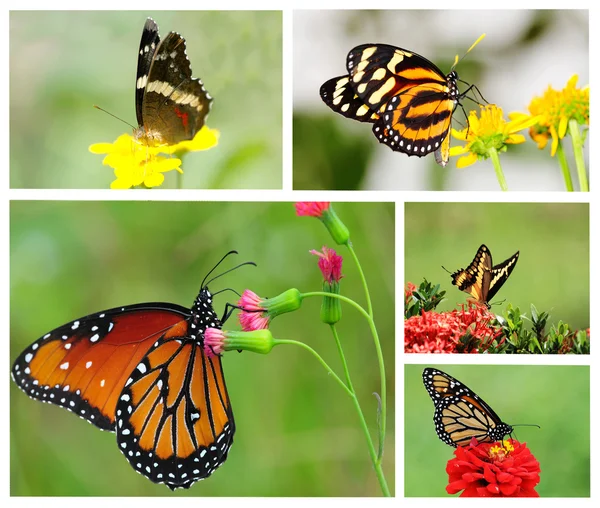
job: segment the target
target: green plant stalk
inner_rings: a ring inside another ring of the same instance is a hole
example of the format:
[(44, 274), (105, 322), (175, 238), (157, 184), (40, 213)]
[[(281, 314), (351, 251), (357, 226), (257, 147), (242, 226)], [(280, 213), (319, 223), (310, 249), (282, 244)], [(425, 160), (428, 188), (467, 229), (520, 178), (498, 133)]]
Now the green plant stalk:
[(387, 497), (391, 497), (383, 471), (380, 458), (378, 459), (366, 422), (357, 397), (352, 387), (349, 373), (345, 359), (341, 347), (334, 325), (331, 325), (342, 359), (348, 385), (345, 384), (314, 349), (307, 345), (299, 341), (283, 339), (274, 339), (275, 345), (286, 344), (299, 346), (310, 352), (324, 367), (328, 372), (352, 399), (358, 414), (362, 430), (366, 438), (370, 456), (379, 482), (383, 493)]
[(360, 263), (356, 254), (350, 242), (349, 241), (346, 245), (351, 254), (352, 257), (356, 265), (359, 272), (360, 278), (364, 287), (367, 304), (367, 311), (372, 318), (373, 316), (373, 312), (371, 300), (366, 279)]
[[(309, 292), (301, 294), (303, 298), (317, 296), (323, 297), (325, 296), (337, 298), (347, 303), (355, 308), (364, 316), (368, 323), (374, 341), (377, 357), (381, 380), (380, 397), (381, 395), (381, 412), (380, 435), (381, 443), (385, 442), (387, 412), (387, 406), (386, 401), (387, 395), (385, 371), (385, 366), (377, 330), (373, 319), (364, 308), (349, 298), (340, 295), (323, 292)], [(382, 457), (380, 453), (374, 464), (376, 468), (381, 466)], [(379, 448), (383, 449), (383, 445)]]
[(566, 190), (569, 192), (573, 192), (573, 186), (567, 159), (562, 146), (562, 142), (559, 140), (557, 147), (557, 155), (562, 172), (565, 183)]
[(580, 187), (580, 191), (584, 192), (588, 192), (589, 190), (583, 153), (583, 142), (576, 119), (569, 119), (569, 131), (571, 135), (575, 160)]
[(337, 298), (349, 304), (354, 307), (364, 316), (368, 323), (374, 340), (381, 379), (380, 395), (382, 400), (381, 403), (381, 439), (384, 441), (386, 429), (386, 416), (387, 412), (386, 395), (387, 391), (386, 389), (385, 366), (377, 330), (373, 318), (369, 315), (365, 309), (354, 301), (341, 295), (316, 291), (318, 292), (310, 292), (301, 294), (303, 298), (315, 296), (325, 296)]
[(488, 154), (492, 161), (498, 181), (500, 185), (502, 191), (508, 191), (507, 183), (506, 182), (500, 162), (499, 155), (497, 151), (494, 147), (488, 148)]
[(296, 345), (303, 348), (311, 353), (328, 372), (335, 380), (344, 390), (350, 397), (355, 396), (351, 390), (337, 375), (319, 354), (312, 348), (306, 344), (302, 342), (289, 339), (277, 339), (273, 338), (274, 345), (278, 345), (287, 344)]

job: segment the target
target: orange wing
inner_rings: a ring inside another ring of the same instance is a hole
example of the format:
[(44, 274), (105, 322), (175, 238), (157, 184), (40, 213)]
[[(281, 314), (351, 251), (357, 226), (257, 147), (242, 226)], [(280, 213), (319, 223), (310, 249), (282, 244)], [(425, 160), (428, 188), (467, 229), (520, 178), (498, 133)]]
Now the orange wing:
[(180, 487), (189, 488), (194, 482), (209, 476), (225, 461), (233, 440), (235, 425), (223, 374), (220, 357), (208, 357), (198, 342), (187, 338), (187, 323), (182, 323), (174, 327), (149, 350), (127, 381), (117, 406), (117, 439), (119, 447), (134, 468), (155, 483), (164, 483), (172, 489)]
[(64, 407), (104, 430), (114, 431), (115, 413), (118, 398), (131, 372), (142, 359), (153, 344), (167, 329), (186, 319), (190, 310), (171, 304), (143, 304), (106, 310), (72, 321), (48, 333), (26, 348), (14, 362), (11, 374), (17, 385), (30, 397)]

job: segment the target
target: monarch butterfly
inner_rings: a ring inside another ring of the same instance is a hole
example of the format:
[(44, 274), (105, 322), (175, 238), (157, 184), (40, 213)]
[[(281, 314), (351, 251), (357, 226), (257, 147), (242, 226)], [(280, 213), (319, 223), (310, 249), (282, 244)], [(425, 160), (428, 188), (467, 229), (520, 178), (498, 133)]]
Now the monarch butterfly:
[(362, 122), (373, 123), (373, 133), (378, 140), (394, 150), (413, 156), (422, 157), (434, 151), (438, 165), (445, 166), (449, 159), (449, 135), (453, 113), (463, 99), (474, 86), (470, 86), (465, 92), (460, 94), (457, 83), (460, 79), (453, 67), (447, 76), (434, 64), (425, 58), (411, 51), (385, 44), (364, 44), (356, 47), (348, 53), (346, 65), (348, 74), (328, 80), (320, 88), (320, 97), (332, 110), (346, 117)]
[(188, 488), (194, 483), (211, 475), (226, 459), (233, 440), (235, 424), (219, 355), (205, 355), (203, 348), (204, 332), (207, 327), (219, 328), (232, 312), (227, 303), (223, 318), (219, 319), (212, 305), (212, 295), (208, 288), (210, 283), (228, 271), (207, 279), (232, 250), (207, 274), (191, 309), (170, 303), (143, 303), (101, 311), (72, 321), (47, 333), (24, 350), (14, 362), (11, 373), (13, 381), (30, 397), (66, 408), (100, 429), (116, 433), (118, 447), (134, 469), (155, 483), (164, 483), (171, 489)]
[(436, 432), (440, 440), (453, 447), (467, 446), (474, 437), (479, 443), (500, 441), (513, 432), (513, 427), (503, 422), (488, 404), (462, 383), (451, 376), (439, 370), (432, 368), (426, 368), (423, 372), (423, 382), (435, 406), (434, 421)]
[(490, 306), (488, 302), (492, 299), (509, 277), (516, 265), (519, 255), (519, 250), (509, 258), (496, 266), (492, 266), (492, 256), (490, 250), (483, 243), (479, 248), (471, 264), (465, 269), (460, 269), (451, 274), (452, 280), (452, 284), (457, 286), (461, 290), (471, 295), (474, 300), (480, 304), (484, 304), (489, 308)]

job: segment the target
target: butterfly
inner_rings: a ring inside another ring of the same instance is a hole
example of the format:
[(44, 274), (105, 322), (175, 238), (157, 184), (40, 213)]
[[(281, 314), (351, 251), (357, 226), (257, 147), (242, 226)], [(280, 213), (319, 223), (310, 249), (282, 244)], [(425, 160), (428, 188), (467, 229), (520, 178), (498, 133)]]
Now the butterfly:
[(423, 372), (423, 382), (435, 406), (434, 421), (436, 432), (440, 440), (453, 447), (467, 446), (474, 437), (479, 443), (502, 441), (506, 435), (510, 435), (513, 431), (513, 427), (503, 422), (488, 404), (483, 401), (480, 397), (462, 383), (451, 376), (439, 370), (432, 368), (426, 368)]
[(519, 257), (519, 250), (509, 258), (496, 266), (493, 266), (491, 253), (486, 245), (482, 244), (479, 248), (471, 264), (465, 269), (460, 269), (451, 274), (452, 280), (452, 284), (457, 286), (461, 290), (471, 295), (473, 300), (480, 304), (484, 304), (489, 308), (490, 306), (488, 302), (492, 299), (508, 278), (515, 267)]
[(320, 97), (332, 110), (346, 117), (363, 122), (373, 123), (373, 133), (378, 140), (394, 150), (413, 156), (422, 157), (434, 151), (436, 162), (442, 166), (446, 165), (449, 159), (449, 135), (453, 112), (473, 86), (460, 94), (458, 87), (459, 76), (453, 68), (447, 76), (434, 64), (425, 58), (411, 51), (385, 44), (366, 44), (355, 47), (348, 53), (346, 65), (348, 74), (328, 80), (320, 88)]
[(170, 32), (164, 40), (160, 40), (157, 24), (148, 17), (143, 30), (139, 50), (135, 93), (136, 115), (139, 126), (133, 134), (136, 139), (147, 140), (154, 143), (172, 145), (187, 140), (191, 140), (202, 127), (209, 112), (212, 100), (200, 79), (192, 78), (191, 65), (186, 53), (186, 43), (182, 36), (175, 32)]
[(224, 317), (219, 319), (212, 305), (212, 295), (207, 286), (220, 274), (207, 281), (208, 277), (231, 251), (206, 275), (191, 309), (170, 303), (144, 303), (110, 309), (73, 320), (47, 333), (26, 348), (13, 363), (11, 374), (13, 380), (29, 397), (66, 408), (100, 429), (116, 433), (117, 445), (134, 470), (156, 483), (164, 483), (171, 489), (188, 488), (194, 483), (211, 475), (226, 459), (233, 442), (235, 423), (223, 372), (220, 356), (206, 354), (203, 348), (204, 332), (207, 327), (220, 328), (233, 309), (226, 306)]

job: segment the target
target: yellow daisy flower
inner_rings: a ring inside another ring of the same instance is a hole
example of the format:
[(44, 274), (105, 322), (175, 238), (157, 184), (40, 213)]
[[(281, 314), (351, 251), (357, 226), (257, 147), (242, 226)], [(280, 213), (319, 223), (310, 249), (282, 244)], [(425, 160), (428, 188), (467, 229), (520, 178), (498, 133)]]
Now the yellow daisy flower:
[(528, 107), (530, 115), (517, 112), (509, 114), (511, 119), (521, 119), (535, 116), (539, 117), (539, 121), (530, 128), (530, 136), (538, 144), (538, 148), (543, 149), (547, 144), (549, 139), (552, 138), (551, 155), (556, 156), (559, 140), (563, 139), (566, 134), (569, 120), (573, 119), (580, 125), (589, 126), (589, 85), (582, 88), (577, 88), (578, 75), (573, 75), (563, 90), (555, 90), (550, 85), (542, 97), (534, 97)]
[(502, 109), (495, 105), (491, 104), (481, 108), (479, 118), (475, 110), (470, 112), (466, 129), (459, 131), (452, 129), (452, 136), (456, 139), (467, 142), (464, 146), (455, 146), (450, 149), (450, 156), (462, 156), (457, 162), (457, 168), (464, 168), (474, 163), (479, 159), (486, 159), (492, 156), (492, 150), (497, 152), (506, 151), (508, 144), (519, 144), (525, 142), (525, 137), (517, 133), (537, 122), (539, 119), (529, 117), (508, 122), (504, 121)]
[(204, 126), (192, 140), (180, 142), (174, 145), (163, 145), (149, 146), (147, 141), (138, 140), (128, 134), (123, 134), (113, 143), (100, 143), (94, 144), (89, 147), (90, 152), (98, 154), (106, 154), (102, 163), (113, 168), (116, 178), (111, 184), (111, 189), (125, 189), (142, 185), (149, 188), (159, 186), (165, 181), (163, 173), (173, 170), (183, 173), (180, 167), (182, 159), (175, 157), (166, 157), (160, 154), (170, 155), (174, 154), (181, 155), (190, 151), (208, 150), (218, 144), (219, 131)]

